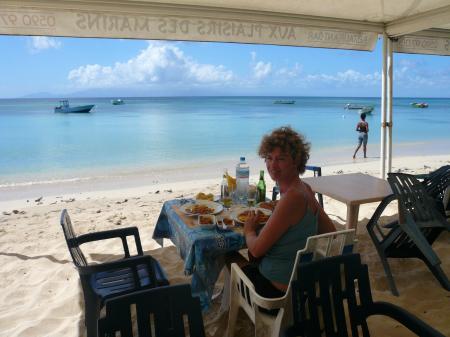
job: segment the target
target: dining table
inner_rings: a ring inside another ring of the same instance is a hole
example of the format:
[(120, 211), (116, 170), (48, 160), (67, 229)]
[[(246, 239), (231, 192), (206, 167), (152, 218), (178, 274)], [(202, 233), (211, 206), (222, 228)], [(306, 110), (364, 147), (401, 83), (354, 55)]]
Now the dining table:
[[(246, 247), (242, 226), (235, 226), (229, 229), (225, 230), (218, 226), (212, 226), (209, 228), (204, 228), (198, 225), (198, 220), (197, 216), (191, 216), (183, 212), (183, 205), (194, 202), (194, 199), (175, 199), (164, 202), (153, 233), (153, 238), (163, 247), (163, 239), (169, 239), (176, 246), (177, 250), (184, 262), (184, 271), (185, 275), (191, 275), (191, 287), (193, 296), (199, 297), (202, 310), (207, 311), (210, 307), (216, 282), (222, 269), (225, 265), (225, 254), (229, 252), (237, 251)], [(216, 217), (227, 216), (232, 217), (236, 209), (221, 209)]]
[(320, 193), (334, 199), (346, 204), (347, 208), (346, 229), (357, 228), (359, 209), (360, 205), (363, 204), (381, 201), (387, 196), (393, 193), (387, 181), (367, 174), (359, 173), (344, 174), (303, 178), (302, 181), (308, 184), (314, 192)]

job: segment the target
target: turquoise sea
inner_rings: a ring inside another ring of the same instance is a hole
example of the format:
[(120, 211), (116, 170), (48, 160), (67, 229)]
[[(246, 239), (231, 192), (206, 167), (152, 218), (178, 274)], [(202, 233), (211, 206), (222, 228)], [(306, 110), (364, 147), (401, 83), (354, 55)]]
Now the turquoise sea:
[[(380, 98), (286, 97), (213, 97), (127, 98), (121, 97), (126, 104), (116, 106), (111, 104), (111, 98), (70, 99), (71, 105), (96, 104), (91, 114), (60, 114), (52, 112), (59, 99), (0, 99), (0, 187), (52, 179), (56, 177), (67, 179), (111, 172), (129, 172), (152, 167), (174, 167), (188, 162), (216, 160), (222, 158), (237, 158), (241, 155), (255, 155), (257, 146), (263, 134), (278, 126), (289, 125), (304, 133), (313, 146), (313, 150), (356, 145), (355, 126), (359, 118), (357, 111), (343, 109), (346, 103), (375, 105), (374, 113), (367, 118), (370, 128), (369, 144), (379, 144)], [(437, 141), (450, 139), (450, 99), (398, 98), (394, 100), (394, 142)], [(410, 103), (424, 101), (430, 105), (427, 109), (411, 108)], [(274, 104), (277, 99), (296, 100), (294, 105)]]

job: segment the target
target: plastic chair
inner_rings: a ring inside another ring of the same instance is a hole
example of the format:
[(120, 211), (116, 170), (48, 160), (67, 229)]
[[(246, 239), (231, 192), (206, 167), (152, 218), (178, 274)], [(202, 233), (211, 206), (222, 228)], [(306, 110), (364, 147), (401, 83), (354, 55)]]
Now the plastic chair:
[[(309, 165), (305, 166), (306, 171), (307, 170), (313, 171), (314, 175), (314, 177), (318, 176), (322, 176), (321, 167), (315, 166), (308, 166)], [(279, 188), (276, 184), (273, 188), (272, 195), (272, 200), (274, 201), (276, 200), (279, 193), (280, 193)], [(323, 201), (323, 197), (321, 193), (317, 193), (318, 201), (322, 208), (324, 207)]]
[[(443, 287), (450, 291), (450, 282), (440, 266), (441, 262), (432, 248), (433, 243), (443, 230), (450, 230), (450, 226), (440, 212), (436, 209), (434, 200), (427, 193), (423, 184), (419, 182), (415, 176), (407, 174), (395, 173), (388, 173), (388, 180), (394, 194), (387, 197), (382, 201), (367, 224), (367, 229), (382, 262), (392, 293), (398, 297), (399, 293), (394, 281), (387, 258), (418, 258), (423, 260)], [(389, 203), (397, 198), (405, 220), (402, 224), (396, 221), (386, 226), (382, 226), (379, 222), (382, 213)]]
[(441, 167), (436, 170), (426, 174), (415, 175), (415, 177), (419, 179), (423, 179), (422, 184), (423, 184), (428, 195), (434, 199), (438, 209), (444, 216), (448, 217), (447, 211), (449, 206), (448, 200), (448, 196), (450, 185), (450, 165), (446, 165)]
[[(183, 337), (188, 335), (186, 332), (189, 331), (189, 335), (193, 337), (205, 337), (203, 321), (199, 298), (192, 298), (190, 285), (186, 284), (170, 286), (144, 290), (110, 299), (105, 301), (106, 313), (105, 317), (100, 319), (98, 323), (99, 337), (115, 336), (128, 337), (134, 336), (149, 337)], [(188, 327), (184, 326), (186, 320)], [(137, 324), (133, 324), (135, 320)]]
[[(296, 257), (288, 288), (285, 295), (279, 298), (266, 298), (257, 294), (254, 286), (237, 264), (233, 263), (231, 267), (231, 278), (230, 305), (228, 325), (228, 337), (234, 337), (236, 321), (240, 306), (255, 325), (255, 337), (268, 336), (278, 337), (283, 328), (292, 323), (291, 302), (291, 284), (293, 280), (297, 279), (297, 270), (296, 266), (304, 262), (338, 254), (347, 254), (352, 252), (356, 242), (354, 229), (340, 231), (318, 235), (309, 237), (304, 248), (298, 251)], [(261, 310), (261, 309), (270, 310), (279, 309), (277, 315), (275, 316)]]
[[(65, 208), (62, 212), (60, 221), (73, 262), (79, 273), (84, 296), (85, 308), (85, 322), (88, 337), (95, 337), (97, 333), (97, 320), (105, 299), (115, 296), (133, 292), (137, 290), (156, 287), (169, 284), (164, 271), (158, 262), (152, 256), (144, 256), (137, 227), (125, 228), (92, 233), (76, 236), (68, 213)], [(84, 243), (113, 238), (120, 238), (122, 242), (124, 251), (124, 259), (98, 264), (88, 264), (80, 246)], [(130, 256), (127, 240), (127, 236), (133, 236), (136, 244), (137, 256)]]
[(292, 298), (294, 318), (294, 324), (286, 330), (285, 337), (297, 336), (312, 337), (320, 336), (328, 337), (362, 336), (366, 337), (370, 336), (367, 320), (371, 315), (384, 315), (396, 320), (418, 336), (425, 337), (444, 337), (442, 334), (407, 311), (395, 305), (385, 302), (374, 302), (372, 298), (367, 265), (361, 265), (360, 254), (350, 254), (333, 257), (298, 265), (298, 273), (303, 276), (292, 284)]

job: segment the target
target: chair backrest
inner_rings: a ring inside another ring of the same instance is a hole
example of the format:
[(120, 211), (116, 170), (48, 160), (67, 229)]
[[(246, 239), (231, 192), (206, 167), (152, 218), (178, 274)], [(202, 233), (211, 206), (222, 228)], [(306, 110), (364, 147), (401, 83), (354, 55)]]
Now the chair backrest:
[(63, 209), (61, 216), (60, 221), (69, 251), (72, 257), (74, 264), (78, 267), (87, 266), (87, 261), (79, 246), (77, 242), (77, 238), (73, 229), (71, 222), (70, 217), (67, 210)]
[(347, 254), (351, 254), (354, 250), (356, 244), (355, 229), (348, 229), (340, 231), (327, 233), (308, 237), (305, 247), (297, 252), (293, 270), (290, 279), (289, 285), (298, 278), (297, 270), (298, 272), (297, 266), (300, 264), (332, 256)]
[(439, 201), (443, 201), (445, 194), (446, 189), (450, 186), (450, 165), (445, 165), (434, 171), (429, 173), (422, 183), (425, 187), (425, 189), (430, 196)]
[[(128, 337), (134, 336), (157, 337), (180, 337), (187, 336), (187, 331), (189, 331), (189, 336), (196, 337), (204, 337), (205, 335), (199, 299), (192, 297), (190, 285), (185, 284), (171, 286), (161, 287), (141, 291), (109, 299), (105, 301), (106, 313), (105, 317), (99, 320), (98, 325), (99, 336), (103, 337), (110, 336), (115, 336)], [(133, 324), (134, 319), (137, 321)]]
[(387, 178), (393, 192), (396, 196), (400, 204), (400, 209), (404, 214), (407, 221), (412, 218), (420, 227), (436, 227), (436, 222), (441, 222), (445, 228), (445, 221), (443, 217), (438, 211), (433, 201), (425, 189), (424, 185), (413, 175), (400, 173), (389, 173)]
[[(373, 303), (370, 286), (367, 265), (362, 265), (359, 254), (347, 254), (305, 263), (298, 266), (298, 272), (302, 277), (292, 283), (292, 294), (294, 325), (302, 328), (303, 332), (302, 336), (360, 336), (359, 330), (365, 336), (370, 336), (365, 318), (366, 315), (361, 313), (369, 305)], [(351, 334), (347, 331), (350, 326)]]

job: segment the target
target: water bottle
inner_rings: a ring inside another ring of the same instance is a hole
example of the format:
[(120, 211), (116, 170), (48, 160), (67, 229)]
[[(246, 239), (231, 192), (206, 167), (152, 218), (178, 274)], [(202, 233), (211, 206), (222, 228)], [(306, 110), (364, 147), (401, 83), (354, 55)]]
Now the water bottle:
[(246, 162), (244, 157), (240, 157), (240, 162), (237, 164), (236, 169), (236, 193), (238, 200), (240, 204), (244, 204), (246, 202), (249, 183), (249, 166)]

